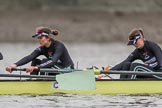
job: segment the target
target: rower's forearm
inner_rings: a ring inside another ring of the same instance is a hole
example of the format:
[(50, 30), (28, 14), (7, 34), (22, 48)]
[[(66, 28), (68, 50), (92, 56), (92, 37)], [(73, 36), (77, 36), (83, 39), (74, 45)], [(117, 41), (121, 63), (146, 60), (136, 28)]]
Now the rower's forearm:
[(37, 66), (39, 68), (49, 68), (53, 67), (56, 63), (51, 60), (48, 61)]
[(21, 66), (26, 64), (30, 62), (30, 60), (31, 62), (33, 58), (29, 56), (27, 56), (23, 58), (22, 59), (15, 63), (14, 64), (18, 65), (16, 66)]

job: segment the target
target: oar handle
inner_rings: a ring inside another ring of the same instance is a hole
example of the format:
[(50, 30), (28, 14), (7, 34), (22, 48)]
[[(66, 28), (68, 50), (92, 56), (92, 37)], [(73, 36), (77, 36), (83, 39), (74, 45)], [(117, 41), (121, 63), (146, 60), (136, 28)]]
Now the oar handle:
[(0, 74), (0, 77), (17, 77), (21, 78), (19, 77), (24, 78), (42, 78), (55, 79), (55, 76), (51, 76), (39, 75), (25, 75), (11, 74)]
[(26, 68), (13, 68), (12, 71), (26, 71)]
[[(77, 71), (73, 69), (54, 69), (50, 68), (52, 69), (47, 68), (49, 69), (45, 68), (39, 68), (41, 69), (37, 69), (37, 71), (42, 72), (55, 73), (67, 73)], [(26, 71), (26, 68), (13, 68), (12, 71)], [(78, 71), (79, 71), (79, 70), (78, 69)], [(80, 69), (80, 71), (81, 71), (81, 70)]]

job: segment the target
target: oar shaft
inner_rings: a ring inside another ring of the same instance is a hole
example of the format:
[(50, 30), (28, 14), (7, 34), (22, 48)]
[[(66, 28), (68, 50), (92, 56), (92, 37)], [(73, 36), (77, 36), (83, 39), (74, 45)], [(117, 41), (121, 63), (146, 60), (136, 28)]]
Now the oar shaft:
[(57, 73), (67, 73), (75, 71), (76, 70), (68, 69), (49, 69), (43, 68), (38, 71), (42, 72), (46, 72)]
[(120, 74), (133, 75), (131, 74), (140, 75), (162, 75), (162, 72), (150, 72), (136, 71), (115, 71), (111, 70), (107, 71), (102, 70), (101, 69), (100, 74)]
[[(118, 74), (133, 75), (131, 74), (140, 75), (162, 75), (162, 72), (151, 72), (137, 71), (125, 71), (111, 70), (107, 71), (101, 70), (92, 70), (96, 75), (99, 74)], [(40, 72), (55, 73), (66, 73), (78, 71), (85, 71), (83, 70), (68, 69), (51, 69), (43, 68), (39, 70)], [(26, 71), (26, 68), (21, 68), (23, 69), (19, 68), (16, 68), (12, 70), (15, 71)]]
[(40, 75), (42, 76), (36, 75), (24, 75), (10, 74), (0, 74), (0, 77), (16, 77), (21, 78), (19, 77), (24, 78), (45, 78), (54, 79), (56, 77), (54, 76), (44, 76)]
[[(122, 71), (108, 70), (110, 71), (99, 70), (100, 72), (100, 74), (122, 74), (133, 75), (131, 74), (140, 75), (162, 75), (162, 72), (149, 72), (135, 71)], [(69, 70), (67, 69), (40, 69), (40, 72), (44, 72), (59, 73), (66, 73), (78, 71), (85, 71), (83, 70), (77, 70), (73, 69)], [(94, 69), (94, 72), (96, 75), (95, 71)]]
[[(83, 71), (81, 70), (67, 69), (54, 69), (50, 68), (52, 69), (46, 68), (42, 68), (37, 71), (42, 72), (46, 72), (50, 73), (48, 72), (53, 73), (67, 73), (77, 71)], [(13, 71), (26, 71), (26, 68), (14, 68)]]
[[(39, 69), (36, 71), (43, 72), (47, 72), (58, 73), (63, 72), (61, 70), (49, 69)], [(13, 69), (11, 70), (13, 71), (26, 71), (26, 68), (15, 68)]]

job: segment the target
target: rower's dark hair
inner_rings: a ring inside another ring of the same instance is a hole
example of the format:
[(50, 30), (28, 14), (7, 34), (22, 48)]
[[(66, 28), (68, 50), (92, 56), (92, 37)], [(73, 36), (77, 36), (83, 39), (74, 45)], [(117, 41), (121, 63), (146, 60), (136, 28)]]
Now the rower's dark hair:
[(53, 29), (46, 27), (40, 26), (42, 27), (37, 27), (36, 30), (36, 32), (43, 32), (57, 36), (58, 34), (58, 30), (54, 29)]

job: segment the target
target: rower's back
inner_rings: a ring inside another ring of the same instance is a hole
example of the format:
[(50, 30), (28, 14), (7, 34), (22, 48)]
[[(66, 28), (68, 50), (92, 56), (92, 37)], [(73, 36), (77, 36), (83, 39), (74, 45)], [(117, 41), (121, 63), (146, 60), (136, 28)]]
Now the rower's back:
[(1, 52), (0, 53), (0, 60), (3, 60), (3, 56)]

